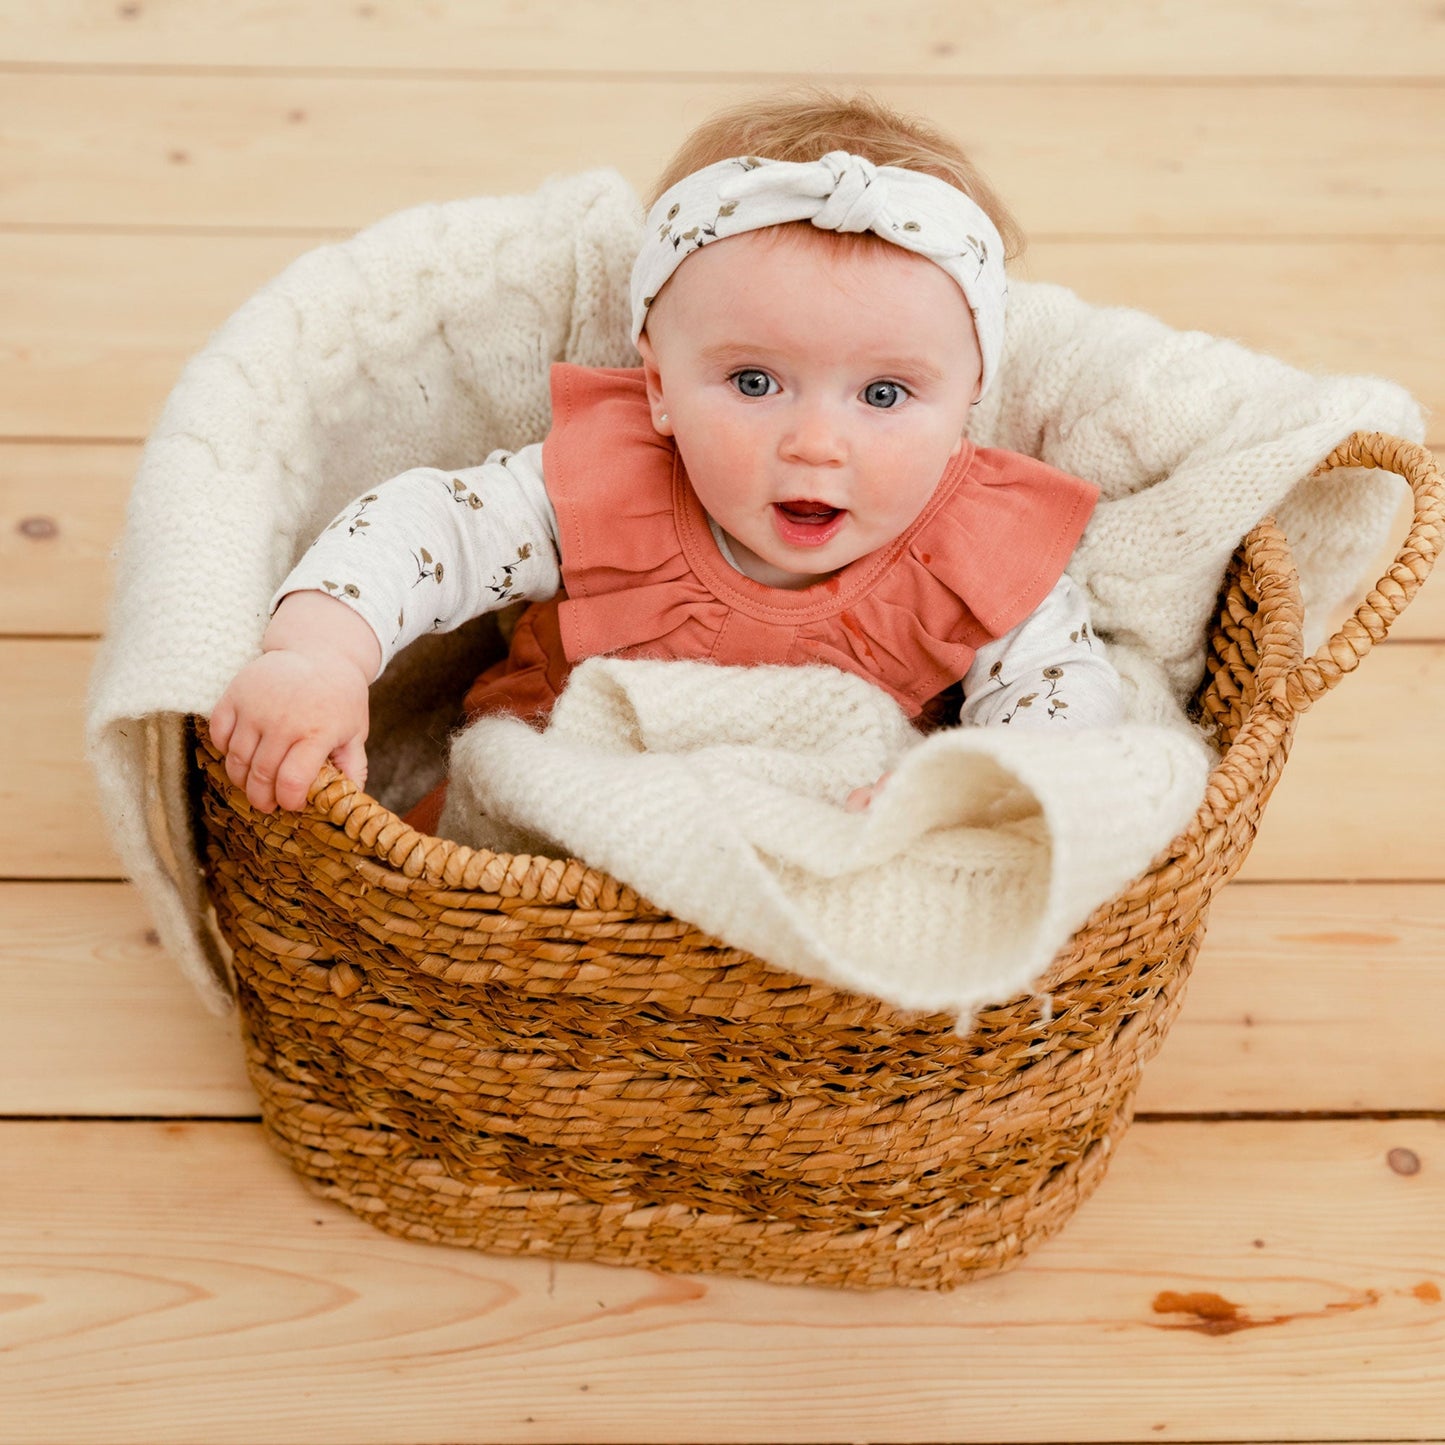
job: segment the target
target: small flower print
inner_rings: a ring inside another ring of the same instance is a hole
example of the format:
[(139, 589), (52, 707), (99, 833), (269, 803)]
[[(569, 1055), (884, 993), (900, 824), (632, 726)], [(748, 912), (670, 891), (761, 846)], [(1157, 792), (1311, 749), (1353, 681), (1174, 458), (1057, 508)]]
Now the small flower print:
[(444, 575), (444, 564), (439, 561), (434, 561), (428, 549), (422, 548), (417, 552), (413, 552), (413, 558), (418, 567), (418, 575), (412, 585), (416, 586), (423, 580), (430, 577), (440, 585)]
[(988, 248), (985, 241), (971, 234), (965, 237), (966, 248), (959, 255), (972, 255), (978, 262), (980, 269), (988, 262)]
[[(675, 250), (681, 251), (683, 255), (690, 254), (717, 237), (716, 225), (717, 217), (712, 222), (699, 224), (680, 234), (670, 236)], [(686, 250), (682, 250), (685, 243), (689, 243)]]
[(356, 512), (349, 517), (339, 517), (328, 526), (326, 530), (332, 530), (340, 526), (344, 523), (348, 523), (348, 536), (355, 536), (359, 530), (371, 526), (370, 522), (364, 518), (364, 512), (369, 505), (377, 500), (377, 494), (372, 493), (358, 500)]
[[(735, 199), (720, 203), (712, 221), (701, 221), (682, 232), (674, 231), (674, 225), (681, 209), (679, 204), (674, 204), (659, 227), (658, 236), (662, 243), (670, 241), (674, 249), (685, 256), (718, 237), (717, 227), (720, 220), (733, 216), (737, 212), (739, 201)], [(765, 163), (753, 157), (743, 157), (736, 162), (745, 170), (755, 169)], [(650, 307), (655, 299), (655, 295), (643, 299), (644, 310)]]
[(332, 595), (342, 595), (353, 600), (361, 598), (361, 590), (356, 584), (352, 583), (339, 584), (333, 581), (323, 580), (322, 586)]
[(1010, 723), (1019, 710), (1031, 707), (1038, 698), (1039, 693), (1029, 693), (1019, 698), (1015, 704), (1013, 711), (1005, 715), (1000, 721), (1004, 724)]
[(484, 506), (482, 499), (458, 478), (451, 478), (451, 496), (453, 501), (467, 506), (473, 510), (480, 510)]
[(513, 573), (521, 563), (531, 557), (533, 549), (531, 543), (524, 543), (519, 546), (517, 555), (513, 562), (503, 565), (500, 582), (495, 581), (487, 585), (489, 589), (497, 598), (505, 598), (510, 596), (515, 584)]

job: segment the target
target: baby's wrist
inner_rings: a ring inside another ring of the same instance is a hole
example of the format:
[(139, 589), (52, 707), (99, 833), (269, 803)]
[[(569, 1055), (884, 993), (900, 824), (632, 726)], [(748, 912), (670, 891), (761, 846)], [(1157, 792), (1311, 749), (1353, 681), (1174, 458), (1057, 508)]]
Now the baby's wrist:
[(381, 645), (373, 629), (360, 614), (336, 599), (320, 591), (305, 590), (287, 594), (280, 602), (262, 640), (262, 652), (287, 651), (332, 660), (343, 660), (355, 666), (368, 687), (379, 671), (382, 659)]

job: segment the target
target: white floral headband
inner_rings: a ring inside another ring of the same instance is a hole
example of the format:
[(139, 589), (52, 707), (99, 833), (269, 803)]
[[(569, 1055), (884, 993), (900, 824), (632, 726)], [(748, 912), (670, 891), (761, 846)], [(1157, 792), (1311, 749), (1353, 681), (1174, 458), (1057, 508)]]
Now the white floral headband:
[(847, 151), (833, 151), (815, 162), (797, 163), (746, 157), (727, 159), (689, 174), (663, 194), (648, 214), (643, 246), (632, 271), (631, 292), (634, 343), (645, 327), (648, 308), (681, 262), (708, 242), (773, 225), (805, 220), (824, 230), (870, 232), (936, 263), (958, 283), (972, 312), (982, 358), (982, 390), (986, 390), (997, 369), (1002, 350), (1007, 289), (1002, 240), (989, 216), (961, 190), (933, 176), (899, 167), (879, 166)]

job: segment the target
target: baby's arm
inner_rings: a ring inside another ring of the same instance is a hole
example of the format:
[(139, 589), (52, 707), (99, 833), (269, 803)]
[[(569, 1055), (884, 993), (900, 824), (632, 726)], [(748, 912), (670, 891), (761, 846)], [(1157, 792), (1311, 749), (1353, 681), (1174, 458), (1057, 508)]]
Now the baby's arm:
[(1118, 673), (1104, 657), (1102, 647), (1093, 634), (1083, 590), (1065, 575), (1033, 613), (1007, 634), (981, 647), (963, 681), (964, 700), (960, 714), (961, 725), (1006, 724), (1016, 726), (1110, 726), (1124, 721), (1122, 685)]
[(329, 757), (358, 784), (365, 784), (369, 685), (402, 647), (427, 632), (452, 630), (470, 618), (518, 599), (550, 598), (561, 587), (554, 516), (542, 484), (540, 445), (494, 455), (480, 467), (454, 471), (418, 469), (382, 484), (346, 507), (308, 550), (273, 598), (274, 615), (263, 640), (263, 655), (237, 673), (211, 715), (211, 738), (226, 755), (227, 774), (260, 811), (301, 807), (321, 763)]

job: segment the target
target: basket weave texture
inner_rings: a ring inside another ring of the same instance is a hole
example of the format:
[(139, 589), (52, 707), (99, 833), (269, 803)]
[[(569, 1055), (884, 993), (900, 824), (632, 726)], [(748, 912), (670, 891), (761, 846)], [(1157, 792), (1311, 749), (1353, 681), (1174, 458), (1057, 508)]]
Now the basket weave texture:
[(1287, 543), (1267, 521), (1239, 548), (1220, 599), (1196, 711), (1223, 751), (1194, 821), (1132, 886), (1099, 908), (1031, 993), (981, 1012), (969, 1037), (956, 1036), (946, 1016), (912, 1014), (784, 972), (703, 935), (582, 862), (490, 853), (419, 834), (329, 767), (300, 813), (252, 811), (195, 720), (208, 889), (233, 958), (249, 1068), (270, 1140), (312, 1189), (401, 1236), (454, 1245), (864, 1289), (897, 1285), (942, 1289), (1006, 1268), (1062, 1226), (1099, 1182), (1130, 1120), (1139, 1075), (1179, 1009), (1213, 892), (1239, 869), (1284, 762), (1299, 714), (1357, 664), (1415, 593), (1440, 547), (1445, 492), (1428, 452), (1388, 436), (1357, 434), (1321, 467), (1378, 466), (1404, 475), (1416, 495), (1415, 522), (1394, 566), (1314, 658), (1301, 654), (1302, 607)]

